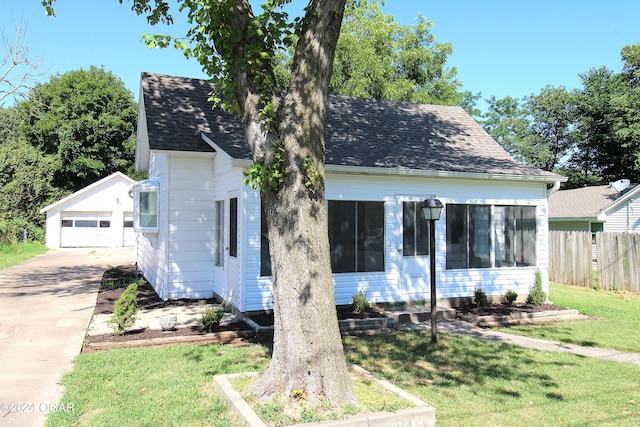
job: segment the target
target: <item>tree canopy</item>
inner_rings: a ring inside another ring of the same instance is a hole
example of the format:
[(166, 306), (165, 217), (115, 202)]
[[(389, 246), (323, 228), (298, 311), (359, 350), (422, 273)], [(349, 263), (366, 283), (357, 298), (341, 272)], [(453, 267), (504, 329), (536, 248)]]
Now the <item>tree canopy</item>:
[(622, 70), (618, 73), (603, 67), (593, 68), (580, 75), (582, 87), (571, 91), (561, 88), (547, 87), (523, 100), (508, 98), (500, 100), (488, 99), (489, 107), (481, 122), (489, 133), (508, 151), (521, 162), (550, 171), (558, 172), (569, 177), (568, 187), (611, 182), (623, 178), (638, 182), (640, 178), (640, 89), (640, 43), (623, 47), (621, 53), (623, 63)]
[(359, 97), (447, 105), (463, 105), (468, 94), (462, 91), (462, 84), (457, 78), (457, 71), (455, 67), (447, 67), (446, 63), (453, 50), (451, 43), (438, 43), (432, 31), (434, 24), (423, 16), (418, 16), (416, 26), (406, 26), (398, 24), (391, 15), (384, 14), (378, 2), (352, 1), (347, 8), (337, 47), (330, 89), (332, 93)]
[[(338, 40), (329, 90), (332, 94), (399, 101), (444, 105), (460, 105), (471, 114), (480, 114), (475, 105), (479, 96), (462, 90), (462, 83), (458, 80), (456, 67), (447, 67), (447, 61), (453, 50), (451, 43), (438, 43), (433, 33), (434, 23), (419, 14), (416, 25), (410, 26), (402, 25), (395, 21), (393, 16), (383, 12), (379, 1), (350, 0), (347, 4), (340, 35)], [(277, 82), (284, 85), (288, 80), (288, 69), (292, 58), (291, 54), (280, 52), (275, 55), (275, 73)]]
[(20, 136), (51, 159), (54, 168), (53, 185), (66, 191), (75, 191), (116, 171), (126, 172), (134, 162), (135, 140), (134, 135), (137, 118), (137, 106), (131, 93), (120, 79), (110, 72), (93, 66), (86, 70), (81, 69), (54, 76), (48, 82), (36, 85), (29, 95), (28, 99), (19, 104), (21, 119)]

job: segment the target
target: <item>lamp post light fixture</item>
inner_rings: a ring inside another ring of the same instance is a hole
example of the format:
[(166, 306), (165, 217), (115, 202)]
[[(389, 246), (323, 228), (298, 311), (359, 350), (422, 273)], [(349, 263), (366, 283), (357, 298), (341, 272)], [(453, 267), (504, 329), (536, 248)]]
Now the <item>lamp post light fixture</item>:
[(422, 209), (424, 217), (429, 223), (429, 231), (430, 243), (429, 247), (430, 259), (430, 304), (431, 310), (430, 314), (431, 320), (431, 343), (437, 343), (437, 330), (436, 321), (437, 317), (436, 300), (436, 277), (435, 236), (435, 221), (439, 220), (443, 206), (443, 204), (436, 198), (432, 197), (420, 203), (420, 208)]

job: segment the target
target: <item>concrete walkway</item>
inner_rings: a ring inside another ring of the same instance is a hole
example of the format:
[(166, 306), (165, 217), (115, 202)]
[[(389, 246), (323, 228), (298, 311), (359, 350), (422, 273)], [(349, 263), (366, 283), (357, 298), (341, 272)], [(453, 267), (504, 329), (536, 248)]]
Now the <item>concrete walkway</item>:
[(59, 384), (62, 375), (72, 369), (72, 361), (80, 352), (87, 328), (94, 310), (98, 288), (102, 275), (108, 268), (133, 262), (135, 257), (134, 248), (104, 249), (68, 249), (54, 250), (15, 266), (0, 270), (0, 426), (43, 426), (48, 412), (60, 408), (60, 402), (66, 410), (73, 410), (73, 402), (61, 402), (63, 389)]
[[(452, 320), (438, 321), (436, 326), (438, 332), (443, 332), (471, 336), (476, 338), (515, 345), (531, 349), (555, 352), (565, 352), (577, 355), (608, 360), (612, 361), (632, 363), (640, 365), (640, 354), (601, 349), (570, 344), (566, 344), (521, 336), (508, 334), (488, 329), (479, 328), (467, 322)], [(426, 323), (411, 323), (403, 325), (409, 329), (417, 329), (430, 330), (430, 325)]]

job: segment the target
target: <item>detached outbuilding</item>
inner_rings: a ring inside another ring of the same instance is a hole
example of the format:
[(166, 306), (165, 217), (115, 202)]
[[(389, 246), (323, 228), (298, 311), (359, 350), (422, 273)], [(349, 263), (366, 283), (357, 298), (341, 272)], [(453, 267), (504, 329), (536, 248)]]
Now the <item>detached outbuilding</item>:
[(627, 179), (622, 179), (606, 185), (584, 187), (558, 191), (549, 197), (549, 230), (600, 232), (640, 232), (640, 185), (633, 184)]
[(118, 247), (135, 245), (135, 233), (133, 227), (133, 200), (129, 195), (129, 191), (135, 181), (120, 172), (116, 172), (44, 208), (39, 212), (46, 213), (46, 246), (50, 248), (73, 247)]
[[(430, 299), (430, 258), (435, 255), (438, 298), (472, 297), (476, 288), (481, 288), (489, 295), (503, 295), (510, 289), (523, 296), (529, 293), (539, 270), (548, 292), (548, 191), (567, 179), (558, 175), (520, 165), (461, 108), (330, 96), (327, 114), (326, 145), (326, 203), (331, 262), (337, 304), (348, 304), (359, 291), (366, 293), (368, 301), (383, 303), (422, 301)], [(149, 179), (136, 187), (137, 258), (139, 268), (163, 299), (220, 297), (242, 312), (272, 309), (272, 280), (266, 227), (262, 220), (260, 193), (244, 183), (244, 174), (253, 162), (239, 121), (224, 111), (213, 109), (207, 98), (212, 88), (208, 81), (148, 73), (142, 73), (136, 152), (136, 169), (148, 172)], [(435, 229), (436, 254), (429, 254), (429, 228), (419, 209), (420, 202), (435, 195), (445, 206)]]

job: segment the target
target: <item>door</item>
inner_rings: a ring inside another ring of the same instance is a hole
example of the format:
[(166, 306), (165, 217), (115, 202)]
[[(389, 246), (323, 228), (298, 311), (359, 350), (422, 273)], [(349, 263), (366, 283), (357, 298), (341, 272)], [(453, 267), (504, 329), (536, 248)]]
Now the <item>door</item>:
[(425, 197), (413, 196), (397, 196), (398, 223), (400, 227), (397, 241), (399, 280), (398, 286), (401, 300), (426, 300), (430, 298), (430, 266), (429, 243), (429, 222), (424, 218), (419, 205)]
[(111, 247), (112, 235), (111, 212), (63, 212), (61, 215), (61, 228), (60, 247)]

